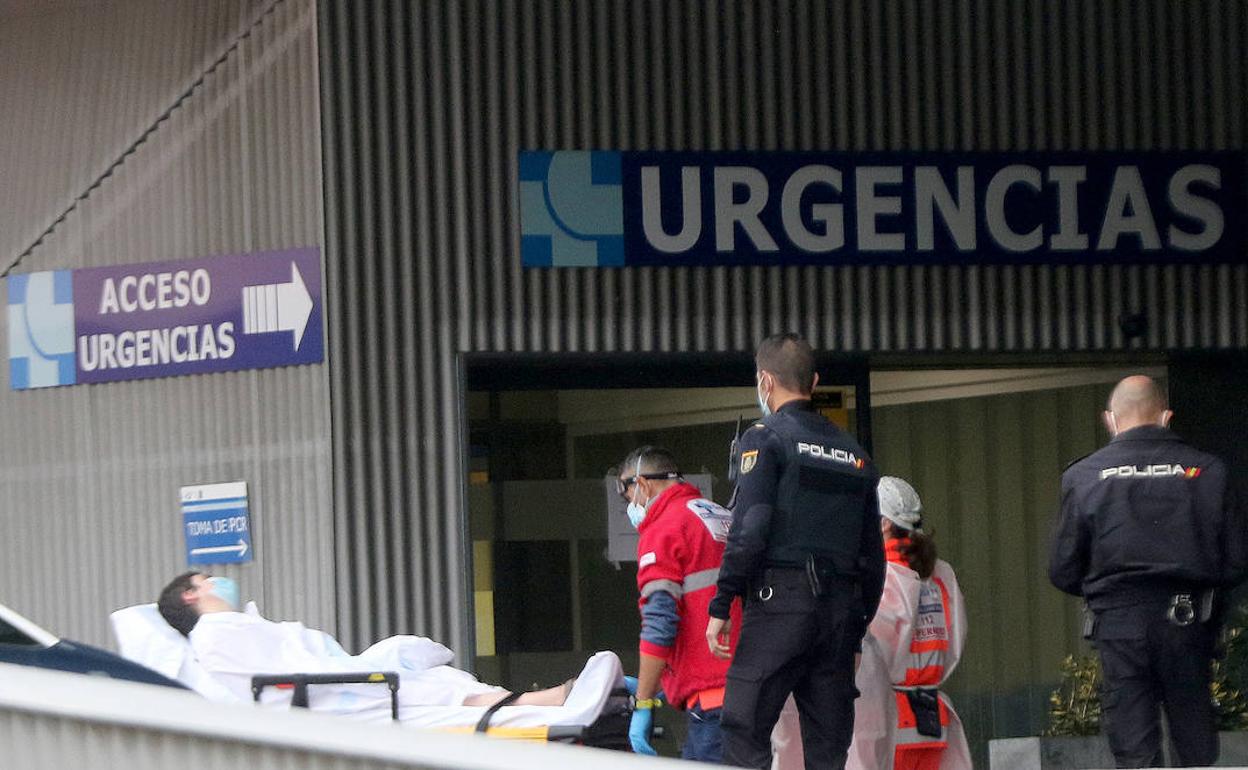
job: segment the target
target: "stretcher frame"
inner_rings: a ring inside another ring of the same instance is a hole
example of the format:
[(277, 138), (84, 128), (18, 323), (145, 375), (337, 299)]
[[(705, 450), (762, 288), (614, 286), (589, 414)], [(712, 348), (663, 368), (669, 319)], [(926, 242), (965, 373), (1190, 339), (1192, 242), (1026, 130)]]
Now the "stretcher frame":
[[(616, 750), (631, 751), (631, 745), (627, 738), (627, 731), (636, 700), (626, 689), (618, 688), (612, 691), (602, 711), (591, 725), (564, 725), (533, 727), (489, 727), (490, 718), (514, 699), (515, 694), (488, 708), (475, 727), (431, 728), (450, 733), (475, 733), (502, 739), (578, 744)], [(308, 686), (324, 684), (385, 684), (389, 688), (392, 720), (399, 721), (398, 693), (401, 683), (398, 672), (381, 672), (254, 675), (251, 680), (252, 701), (259, 703), (262, 692), (269, 687), (292, 690), (291, 708), (309, 708)]]
[[(631, 751), (627, 733), (635, 701), (624, 687), (616, 686), (608, 691), (606, 702), (588, 724), (525, 726), (521, 727), (489, 726), (489, 720), (506, 704), (501, 702), (486, 710), (475, 727), (464, 724), (430, 726), (423, 729), (452, 733), (481, 733), (490, 737), (538, 742), (576, 743), (594, 747)], [(291, 707), (308, 708), (310, 699), (308, 688), (317, 684), (385, 684), (390, 690), (391, 720), (400, 718), (397, 695), (401, 680), (397, 672), (373, 669), (354, 672), (315, 673), (297, 673), (254, 675), (250, 678), (252, 700), (257, 701), (262, 690), (271, 687), (293, 690)], [(158, 615), (155, 604), (143, 604), (123, 608), (110, 614), (114, 631), (123, 655), (134, 662), (151, 667), (143, 653), (132, 655), (126, 652), (126, 639), (140, 639), (151, 633), (180, 649), (176, 656), (181, 661), (177, 666), (185, 666), (189, 661), (199, 673), (193, 678), (205, 685), (211, 683), (214, 690), (222, 688), (220, 683), (198, 668), (198, 664), (188, 652), (186, 638), (173, 629)], [(183, 681), (178, 674), (170, 676), (201, 696), (212, 698), (189, 681)]]

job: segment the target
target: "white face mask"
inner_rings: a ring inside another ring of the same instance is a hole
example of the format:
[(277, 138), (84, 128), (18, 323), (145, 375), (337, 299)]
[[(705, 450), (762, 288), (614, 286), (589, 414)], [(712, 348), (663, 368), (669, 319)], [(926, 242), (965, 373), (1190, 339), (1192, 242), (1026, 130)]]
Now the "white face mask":
[[(644, 505), (636, 503), (635, 499), (629, 502), (627, 509), (627, 514), (631, 524), (636, 530), (643, 521), (652, 500), (648, 500)], [(641, 479), (640, 472), (641, 459), (639, 456), (635, 470), (635, 487), (639, 492)]]
[(764, 394), (762, 387), (762, 377), (760, 376), (758, 380), (757, 395), (760, 410), (764, 418), (769, 416), (773, 413), (767, 402), (770, 394)]
[(635, 529), (639, 528), (645, 517), (649, 506), (649, 500), (644, 506), (634, 502), (630, 502), (627, 509), (627, 514), (631, 524)]

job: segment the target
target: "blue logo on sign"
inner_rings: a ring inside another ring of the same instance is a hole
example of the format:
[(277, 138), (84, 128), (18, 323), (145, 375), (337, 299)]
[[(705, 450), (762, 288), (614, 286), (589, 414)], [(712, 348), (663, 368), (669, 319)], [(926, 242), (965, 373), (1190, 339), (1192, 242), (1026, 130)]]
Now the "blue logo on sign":
[(9, 276), (8, 284), (10, 387), (14, 390), (76, 384), (76, 367), (74, 351), (75, 335), (72, 271), (64, 270)]
[(560, 151), (556, 152), (521, 152), (519, 162), (522, 264), (529, 267), (624, 266), (623, 190), (620, 152), (603, 151)]

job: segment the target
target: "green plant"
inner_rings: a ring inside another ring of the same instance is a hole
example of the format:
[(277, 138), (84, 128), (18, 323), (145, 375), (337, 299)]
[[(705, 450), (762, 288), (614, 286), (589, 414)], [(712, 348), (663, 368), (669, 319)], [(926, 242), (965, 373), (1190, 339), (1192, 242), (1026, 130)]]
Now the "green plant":
[(1076, 736), (1095, 735), (1100, 732), (1100, 717), (1101, 713), (1100, 696), (1101, 669), (1098, 658), (1094, 655), (1067, 656), (1060, 665), (1061, 681), (1058, 687), (1050, 696), (1049, 725), (1043, 734), (1047, 736)]
[[(1100, 698), (1101, 670), (1097, 655), (1067, 656), (1060, 665), (1061, 679), (1058, 688), (1050, 695), (1049, 724), (1043, 734), (1047, 736), (1083, 736), (1099, 734), (1101, 711)], [(1211, 690), (1219, 730), (1248, 730), (1248, 610), (1242, 607), (1231, 613), (1220, 639), (1223, 654), (1213, 663)]]
[(1222, 636), (1224, 655), (1214, 662), (1211, 692), (1215, 704), (1219, 730), (1248, 730), (1248, 634), (1246, 630), (1248, 620), (1242, 607), (1233, 616), (1233, 625), (1228, 625)]

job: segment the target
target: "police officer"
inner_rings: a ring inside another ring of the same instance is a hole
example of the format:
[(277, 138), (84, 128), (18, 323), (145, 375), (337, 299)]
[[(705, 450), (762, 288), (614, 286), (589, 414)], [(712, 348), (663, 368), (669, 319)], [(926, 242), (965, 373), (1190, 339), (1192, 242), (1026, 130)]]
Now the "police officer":
[[(722, 716), (725, 764), (766, 769), (772, 763), (770, 736), (786, 698), (792, 693), (799, 709), (807, 768), (843, 768), (853, 731), (854, 663), (867, 624), (879, 603), (885, 573), (876, 491), (877, 471), (855, 441), (813, 410), (810, 397), (817, 380), (812, 348), (797, 335), (785, 334), (764, 339), (755, 354), (758, 396), (763, 418), (741, 436), (735, 462), (739, 472), (733, 517), (706, 634), (712, 653), (732, 658)], [(728, 641), (730, 603), (739, 595), (746, 602), (737, 649), (732, 654)]]
[(1219, 623), (1214, 590), (1232, 587), (1245, 575), (1245, 520), (1234, 502), (1223, 461), (1189, 446), (1167, 428), (1172, 414), (1157, 383), (1144, 375), (1123, 379), (1113, 391), (1103, 418), (1113, 438), (1107, 446), (1071, 465), (1062, 476), (1062, 509), (1051, 552), (1050, 578), (1058, 589), (1084, 598), (1091, 616), (1085, 630), (1099, 652), (1103, 671), (1102, 710), (1106, 733), (1118, 767), (1158, 767), (1162, 758), (1158, 706), (1165, 708), (1178, 765), (1213, 765), (1219, 752), (1210, 692), (1210, 665)]

